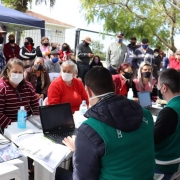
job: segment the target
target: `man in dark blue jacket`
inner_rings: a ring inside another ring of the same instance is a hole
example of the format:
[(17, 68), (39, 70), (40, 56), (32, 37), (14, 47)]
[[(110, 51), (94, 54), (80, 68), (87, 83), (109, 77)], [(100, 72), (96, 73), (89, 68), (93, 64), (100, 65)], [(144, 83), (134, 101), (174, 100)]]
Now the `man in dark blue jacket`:
[(106, 68), (100, 67), (95, 67), (88, 72), (85, 79), (86, 89), (91, 107), (86, 113), (85, 115), (88, 119), (79, 127), (75, 141), (69, 137), (62, 141), (74, 151), (73, 162), (73, 168), (74, 166), (73, 175), (68, 172), (68, 176), (62, 178), (61, 174), (57, 168), (56, 180), (98, 180), (96, 179), (102, 180), (106, 179), (111, 180), (117, 180), (121, 179), (126, 180), (152, 180), (154, 172), (154, 153), (153, 130), (153, 120), (149, 111), (141, 108), (135, 101), (129, 100), (123, 96), (118, 96), (114, 94), (114, 86), (111, 75)]

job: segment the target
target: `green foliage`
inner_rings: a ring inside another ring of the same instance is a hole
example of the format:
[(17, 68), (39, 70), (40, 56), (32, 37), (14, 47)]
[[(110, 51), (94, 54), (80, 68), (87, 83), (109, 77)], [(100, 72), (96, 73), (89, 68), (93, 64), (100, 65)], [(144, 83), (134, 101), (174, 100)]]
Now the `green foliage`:
[[(31, 5), (32, 1), (33, 0), (1, 0), (4, 4), (6, 6), (22, 12), (24, 12), (28, 9), (27, 6), (29, 2)], [(50, 3), (50, 7), (53, 7), (55, 5), (55, 1), (57, 0), (36, 0), (36, 4), (46, 3), (44, 4)]]
[(103, 52), (104, 46), (101, 42), (100, 44), (100, 41), (93, 40), (91, 44), (91, 48), (94, 55), (98, 55), (99, 56), (101, 60), (105, 60), (106, 54), (107, 53)]
[[(114, 33), (118, 31), (123, 31), (125, 35), (125, 38), (129, 39), (131, 36), (135, 36), (140, 40), (145, 37), (149, 39), (151, 45), (155, 46), (160, 45), (164, 49), (168, 48), (175, 52), (176, 48), (174, 45), (174, 38), (175, 34), (179, 33), (180, 27), (179, 25), (180, 21), (180, 12), (176, 9), (171, 6), (167, 1), (163, 0), (80, 0), (82, 7), (85, 11), (85, 17), (88, 22), (92, 22), (96, 19), (101, 22), (104, 22), (103, 26), (105, 31)], [(171, 0), (175, 5), (180, 6), (175, 0)]]

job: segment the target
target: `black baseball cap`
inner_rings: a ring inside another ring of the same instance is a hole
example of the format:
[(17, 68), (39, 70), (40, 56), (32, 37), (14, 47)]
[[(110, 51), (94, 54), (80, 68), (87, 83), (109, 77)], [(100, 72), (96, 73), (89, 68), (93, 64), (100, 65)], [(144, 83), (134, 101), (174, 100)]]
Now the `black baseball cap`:
[(133, 36), (129, 39), (132, 40), (137, 40), (135, 36)]
[(142, 43), (145, 44), (149, 42), (147, 38), (143, 38), (145, 39), (142, 39)]

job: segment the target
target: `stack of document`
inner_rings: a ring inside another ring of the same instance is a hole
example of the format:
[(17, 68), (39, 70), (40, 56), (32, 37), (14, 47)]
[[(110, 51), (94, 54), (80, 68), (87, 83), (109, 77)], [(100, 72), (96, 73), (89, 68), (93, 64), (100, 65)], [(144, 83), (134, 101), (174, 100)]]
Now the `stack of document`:
[(61, 163), (70, 153), (71, 152), (70, 149), (63, 145), (53, 143), (53, 142), (46, 138), (41, 134), (30, 134), (28, 135), (20, 136), (20, 137), (16, 139), (15, 143), (19, 146), (22, 152), (27, 156), (31, 158), (39, 163), (43, 166), (48, 170), (53, 173), (56, 169)]

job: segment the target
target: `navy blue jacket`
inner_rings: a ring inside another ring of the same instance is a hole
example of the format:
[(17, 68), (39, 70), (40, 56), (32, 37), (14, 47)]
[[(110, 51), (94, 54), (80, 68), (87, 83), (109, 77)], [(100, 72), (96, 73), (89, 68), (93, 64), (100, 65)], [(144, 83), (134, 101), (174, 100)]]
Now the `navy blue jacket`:
[[(98, 103), (93, 106), (87, 111), (85, 115), (87, 118), (92, 117), (107, 124), (108, 125), (121, 130), (125, 132), (130, 132), (135, 130), (139, 128), (142, 122), (143, 116), (142, 108), (136, 102), (132, 100), (128, 100), (125, 96), (110, 95), (112, 96), (107, 96), (101, 99)], [(84, 179), (93, 180), (97, 180), (99, 176), (101, 168), (101, 159), (105, 153), (105, 145), (102, 139), (96, 131), (86, 124), (82, 124), (78, 129), (75, 143), (75, 150), (73, 158), (73, 164), (74, 168), (73, 175), (73, 180), (86, 180)]]

